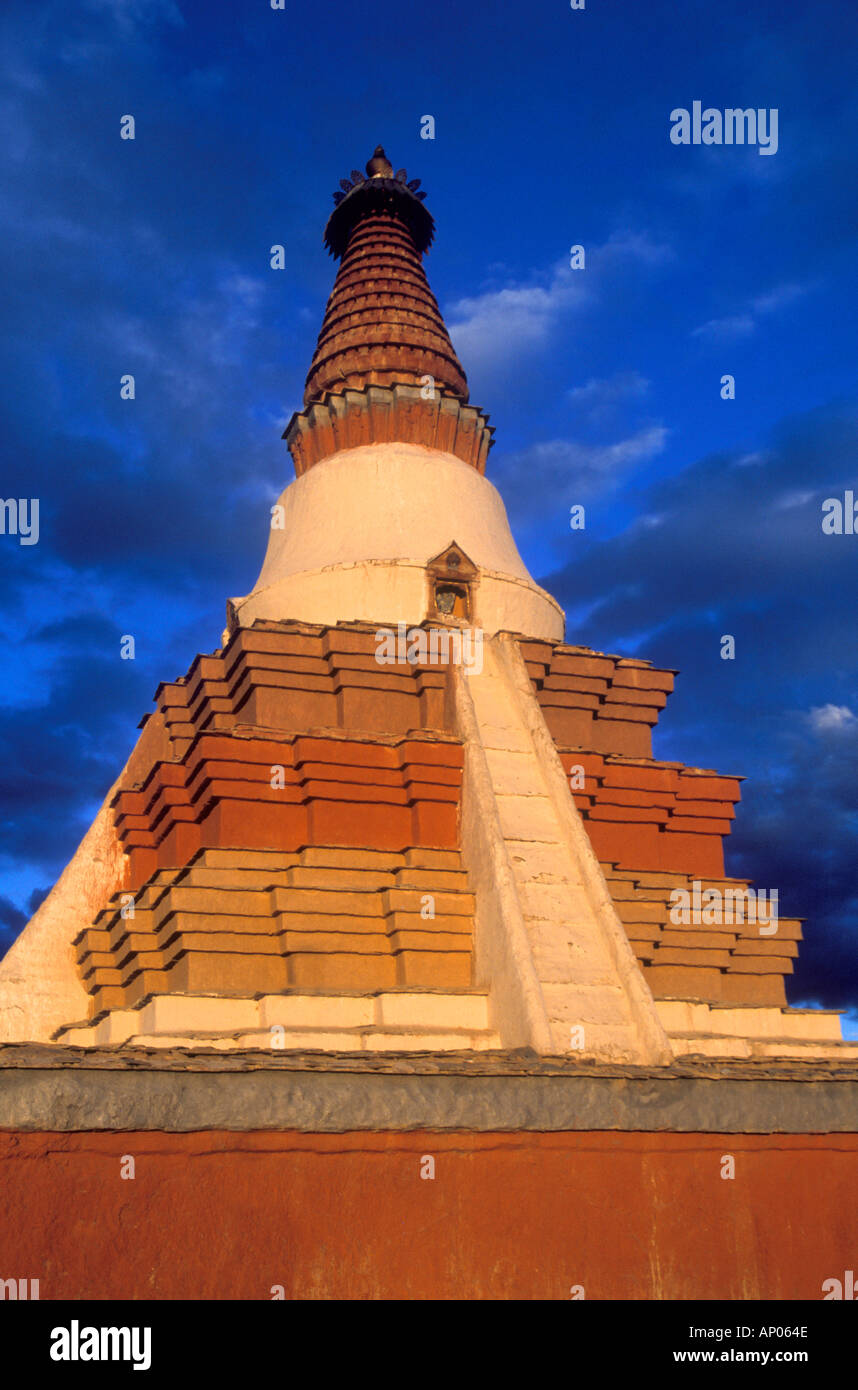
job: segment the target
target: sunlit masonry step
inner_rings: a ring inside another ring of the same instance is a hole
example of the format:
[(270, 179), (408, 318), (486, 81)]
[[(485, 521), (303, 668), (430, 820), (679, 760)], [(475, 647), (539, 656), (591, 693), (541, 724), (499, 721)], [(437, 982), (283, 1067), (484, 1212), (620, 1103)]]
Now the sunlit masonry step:
[[(484, 669), (468, 676), (468, 686), (506, 853), (549, 1026), (552, 1052), (568, 1055), (572, 1029), (583, 1028), (585, 1041), (583, 1055), (618, 1061), (640, 1060), (637, 1020), (629, 986), (640, 985), (637, 968), (619, 922), (614, 923), (619, 949), (628, 957), (623, 971), (605, 936), (605, 928), (588, 891), (579, 853), (559, 812), (547, 769), (527, 719), (527, 705), (533, 705), (532, 717), (542, 722), (524, 670), (518, 682), (502, 637), (484, 642)], [(569, 816), (577, 814), (570, 803)]]
[(121, 1045), (155, 1047), (193, 1047), (360, 1051), (406, 1050), (411, 1051), (483, 1050), (500, 1048), (500, 1038), (490, 1026), (486, 992), (397, 991), (372, 994), (305, 994), (271, 995), (253, 999), (175, 994), (150, 997), (135, 1009), (115, 1010), (92, 1025), (74, 1025), (60, 1030), (56, 1041), (77, 1046)]
[(672, 1050), (677, 1057), (703, 1056), (739, 1059), (793, 1058), (804, 1060), (836, 1060), (846, 1062), (858, 1060), (858, 1041), (842, 1039), (840, 1035), (840, 1015), (838, 1011), (751, 1006), (739, 1007), (684, 1001), (658, 1000), (657, 1008), (670, 1040)]

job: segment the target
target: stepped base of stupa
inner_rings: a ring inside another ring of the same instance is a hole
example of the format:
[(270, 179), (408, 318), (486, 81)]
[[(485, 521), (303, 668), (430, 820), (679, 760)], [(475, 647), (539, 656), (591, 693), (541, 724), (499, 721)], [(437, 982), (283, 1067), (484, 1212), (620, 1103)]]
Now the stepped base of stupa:
[[(378, 663), (378, 631), (366, 623), (319, 625), (263, 621), (234, 630), (221, 651), (197, 659), (184, 680), (163, 686), (131, 762), (104, 810), (100, 860), (86, 843), (0, 970), (5, 1038), (73, 1046), (432, 1051), (531, 1048), (541, 1055), (663, 1065), (675, 1057), (856, 1059), (858, 1046), (841, 1041), (838, 1014), (787, 1008), (784, 986), (802, 933), (798, 919), (778, 918), (775, 931), (750, 919), (676, 925), (670, 914), (676, 891), (744, 896), (751, 884), (723, 876), (722, 835), (730, 830), (738, 780), (651, 758), (650, 734), (673, 677), (640, 661), (503, 633), (485, 638), (471, 669), (453, 660)], [(42, 935), (62, 931), (70, 975), (36, 1028), (26, 1015), (19, 983)]]

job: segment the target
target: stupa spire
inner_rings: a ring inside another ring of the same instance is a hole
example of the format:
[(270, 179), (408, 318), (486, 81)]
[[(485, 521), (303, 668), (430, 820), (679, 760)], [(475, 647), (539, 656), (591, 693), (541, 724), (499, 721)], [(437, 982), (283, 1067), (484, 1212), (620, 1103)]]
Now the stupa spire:
[(422, 267), (422, 256), (433, 240), (434, 222), (425, 206), (419, 178), (408, 181), (405, 169), (395, 172), (380, 144), (366, 165), (366, 177), (355, 170), (334, 195), (336, 207), (325, 228), (325, 245), (341, 261), (303, 393), (305, 408), (331, 394), (374, 386), (419, 385), (430, 377), (435, 389), (464, 403), (468, 400), (467, 380)]

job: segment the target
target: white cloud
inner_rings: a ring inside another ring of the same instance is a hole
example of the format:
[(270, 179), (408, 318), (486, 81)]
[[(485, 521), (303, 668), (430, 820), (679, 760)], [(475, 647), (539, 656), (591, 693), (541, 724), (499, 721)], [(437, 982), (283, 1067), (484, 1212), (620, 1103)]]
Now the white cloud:
[(469, 369), (497, 367), (529, 350), (545, 346), (559, 318), (588, 300), (589, 289), (581, 274), (564, 264), (555, 268), (547, 285), (515, 285), (460, 300), (451, 306), (447, 316), (450, 335), (460, 358), (468, 363)]
[(114, 21), (118, 30), (129, 35), (139, 28), (149, 24), (168, 23), (178, 27), (185, 27), (185, 22), (179, 9), (174, 0), (87, 0), (88, 8), (99, 13), (107, 13)]
[(773, 503), (773, 509), (778, 511), (789, 510), (804, 505), (817, 495), (813, 490), (797, 489), (785, 493)]
[(754, 299), (751, 306), (754, 313), (760, 315), (773, 312), (803, 296), (811, 286), (804, 286), (794, 283), (786, 283)]
[(731, 467), (748, 467), (765, 465), (769, 461), (770, 457), (768, 453), (761, 451), (756, 451), (741, 455), (730, 464)]
[(852, 731), (858, 726), (858, 719), (848, 706), (838, 706), (829, 703), (823, 706), (811, 708), (807, 718), (814, 732), (821, 733)]
[(572, 270), (566, 257), (547, 272), (533, 274), (527, 282), (512, 283), (500, 289), (461, 299), (447, 308), (445, 318), (457, 353), (471, 371), (503, 367), (521, 360), (522, 355), (546, 347), (564, 317), (580, 309), (597, 297), (601, 277), (614, 271), (620, 263), (632, 262), (654, 267), (673, 256), (671, 248), (655, 241), (645, 233), (626, 230), (613, 234), (603, 245), (586, 248), (587, 270)]
[(584, 385), (570, 389), (567, 393), (567, 399), (577, 408), (583, 411), (592, 422), (605, 418), (618, 403), (631, 399), (639, 399), (647, 393), (650, 385), (649, 380), (636, 371), (629, 371), (601, 379), (591, 378)]
[(712, 319), (692, 330), (692, 336), (697, 336), (720, 342), (748, 335), (755, 331), (756, 323), (754, 319), (750, 314), (745, 313), (718, 319)]
[(568, 472), (588, 473), (601, 476), (610, 476), (632, 463), (661, 452), (668, 434), (667, 429), (659, 424), (642, 429), (632, 436), (608, 445), (590, 446), (569, 440), (556, 440), (537, 443), (525, 453), (534, 462), (544, 461), (552, 465), (559, 461)]
[(638, 463), (655, 456), (663, 450), (669, 431), (661, 424), (653, 424), (640, 429), (635, 433), (612, 444), (592, 446), (568, 439), (541, 441), (522, 451), (498, 460), (494, 481), (519, 515), (532, 511), (535, 504), (541, 509), (551, 508), (559, 497), (574, 502), (611, 490)]
[(788, 282), (752, 299), (745, 310), (736, 314), (712, 319), (692, 330), (691, 336), (700, 337), (715, 342), (720, 342), (747, 336), (756, 331), (760, 319), (783, 308), (808, 292), (812, 286)]
[(639, 232), (628, 230), (614, 232), (601, 248), (595, 248), (593, 258), (597, 263), (621, 260), (636, 260), (652, 267), (673, 259), (675, 253), (668, 244), (656, 241), (645, 232)]

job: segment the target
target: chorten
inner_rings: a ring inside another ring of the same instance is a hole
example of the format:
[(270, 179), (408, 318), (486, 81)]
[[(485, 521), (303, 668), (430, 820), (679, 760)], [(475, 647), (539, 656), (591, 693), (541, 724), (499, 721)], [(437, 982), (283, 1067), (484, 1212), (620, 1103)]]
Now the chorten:
[(221, 645), (157, 691), (133, 752), (66, 870), (0, 965), (0, 1289), (47, 1299), (786, 1299), (852, 1296), (858, 1165), (858, 1045), (842, 1041), (837, 1013), (787, 1007), (784, 983), (797, 955), (801, 923), (758, 908), (749, 883), (724, 877), (723, 846), (739, 796), (739, 778), (654, 758), (651, 737), (676, 673), (565, 641), (563, 611), (526, 571), (487, 468), (493, 430), (475, 404), (422, 266), (434, 230), (420, 187), (379, 150), (342, 185), (324, 237), (339, 266), (299, 411), (284, 433), (296, 474), (272, 509), (267, 555), (252, 591), (229, 601)]
[(324, 241), (339, 265), (306, 381), (303, 405), (284, 432), (296, 475), (272, 509), (270, 538), (259, 578), (248, 594), (230, 599), (221, 645), (157, 691), (135, 747), (77, 853), (0, 966), (0, 1041), (87, 1048), (469, 1053), (514, 1051), (659, 1068), (681, 1057), (848, 1059), (858, 1048), (842, 1042), (837, 1014), (788, 1008), (783, 984), (797, 955), (801, 923), (738, 911), (713, 916), (712, 903), (748, 904), (751, 884), (724, 876), (723, 846), (739, 796), (739, 778), (654, 758), (651, 737), (676, 673), (567, 642), (561, 606), (529, 574), (516, 548), (502, 499), (487, 475), (493, 428), (475, 404), (422, 264), (435, 230), (419, 181), (393, 168), (379, 146), (365, 168), (341, 183)]

